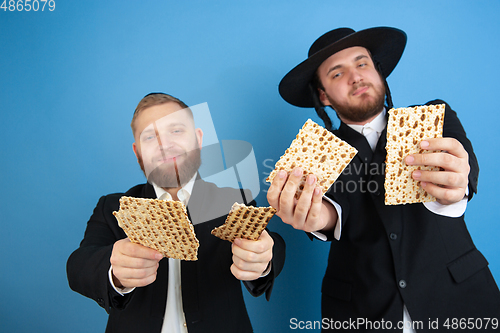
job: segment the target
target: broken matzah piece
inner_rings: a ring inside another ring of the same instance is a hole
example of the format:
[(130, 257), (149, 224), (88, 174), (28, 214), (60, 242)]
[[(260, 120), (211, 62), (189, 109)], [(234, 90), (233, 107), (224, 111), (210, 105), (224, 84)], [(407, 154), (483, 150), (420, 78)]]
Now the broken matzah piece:
[(276, 210), (272, 207), (259, 207), (247, 206), (243, 204), (234, 203), (228, 215), (224, 224), (218, 227), (213, 229), (211, 233), (216, 237), (233, 242), (235, 238), (241, 238), (253, 240), (257, 240), (260, 236), (262, 232), (266, 227), (269, 221), (276, 212)]
[(123, 229), (131, 241), (159, 251), (164, 256), (170, 258), (186, 260), (197, 260), (197, 251), (199, 246), (199, 242), (196, 236), (192, 225), (188, 218), (186, 208), (182, 202), (176, 201), (169, 201), (154, 199), (147, 199), (124, 196), (120, 198), (120, 210), (113, 212), (118, 221), (119, 226)]
[(419, 143), (426, 138), (438, 138), (442, 137), (444, 118), (445, 104), (439, 105), (419, 106), (393, 109), (389, 110), (389, 119), (387, 127), (387, 131), (385, 183), (385, 205), (393, 205), (411, 203), (436, 201), (435, 197), (429, 194), (420, 186), (420, 182), (413, 179), (411, 174), (416, 170), (439, 170), (439, 167), (425, 166), (414, 166), (406, 165), (404, 161), (405, 157), (411, 154), (433, 152), (428, 150), (422, 150)]
[(357, 153), (357, 150), (353, 147), (310, 119), (308, 119), (303, 126), (282, 157), (278, 161), (266, 181), (271, 182), (280, 170), (285, 170), (290, 174), (293, 169), (300, 166), (304, 171), (296, 196), (298, 198), (304, 187), (307, 175), (312, 174), (317, 175), (317, 181), (316, 186), (320, 186), (324, 195), (330, 187)]

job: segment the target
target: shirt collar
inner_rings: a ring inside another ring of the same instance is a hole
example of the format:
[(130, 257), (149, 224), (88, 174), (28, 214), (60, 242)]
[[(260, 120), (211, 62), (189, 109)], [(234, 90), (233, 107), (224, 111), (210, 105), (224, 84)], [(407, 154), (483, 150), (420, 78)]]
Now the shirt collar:
[(386, 108), (384, 107), (383, 111), (376, 116), (372, 121), (364, 125), (360, 125), (348, 124), (347, 125), (356, 131), (361, 134), (363, 134), (363, 129), (369, 127), (376, 131), (376, 132), (381, 133), (384, 129), (387, 123), (386, 116), (385, 118), (386, 112)]
[[(184, 185), (177, 193), (177, 196), (181, 202), (182, 202), (186, 205), (192, 193), (192, 192), (197, 175), (197, 173), (195, 173), (195, 175), (191, 178), (189, 182)], [(153, 186), (158, 199), (165, 200), (172, 200), (172, 198), (171, 194), (166, 191), (162, 188), (158, 186), (154, 183), (152, 183)]]

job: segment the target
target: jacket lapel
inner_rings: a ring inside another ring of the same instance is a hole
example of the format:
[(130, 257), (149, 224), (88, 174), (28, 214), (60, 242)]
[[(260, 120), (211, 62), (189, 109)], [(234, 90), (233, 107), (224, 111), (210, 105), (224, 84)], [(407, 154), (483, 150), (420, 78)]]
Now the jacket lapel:
[(142, 198), (155, 199), (157, 198), (156, 193), (153, 186), (149, 183), (146, 183), (141, 192), (141, 196)]
[(386, 150), (387, 134), (387, 127), (385, 127), (381, 134), (374, 152), (373, 161), (371, 162), (378, 163), (385, 163), (386, 154)]
[(345, 124), (342, 121), (338, 131), (342, 139), (343, 139), (356, 148), (358, 152), (355, 158), (359, 158), (363, 163), (368, 163), (371, 161), (373, 153), (365, 137)]
[(209, 202), (209, 198), (207, 196), (207, 187), (205, 182), (198, 174), (193, 187), (192, 193), (187, 206), (188, 216), (193, 225), (200, 224), (198, 223), (204, 222), (202, 218), (203, 212), (207, 212), (210, 207), (208, 206)]

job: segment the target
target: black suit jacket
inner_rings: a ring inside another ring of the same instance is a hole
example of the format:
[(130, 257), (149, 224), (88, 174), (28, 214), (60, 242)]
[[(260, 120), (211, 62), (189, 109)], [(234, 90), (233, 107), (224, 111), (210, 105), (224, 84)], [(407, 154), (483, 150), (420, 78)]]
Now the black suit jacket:
[[(251, 332), (252, 328), (245, 306), (240, 283), (230, 272), (232, 262), (231, 243), (220, 239), (210, 234), (212, 229), (223, 224), (232, 205), (241, 195), (241, 191), (228, 188), (220, 188), (197, 178), (187, 208), (200, 244), (197, 261), (181, 261), (181, 275), (183, 307), (189, 332)], [(122, 195), (145, 198), (156, 198), (155, 190), (150, 184), (136, 185), (125, 193), (113, 194), (101, 197), (87, 225), (84, 238), (77, 250), (72, 253), (67, 262), (67, 272), (69, 284), (73, 290), (93, 299), (109, 313), (109, 317), (106, 332), (160, 332), (165, 311), (168, 281), (168, 260), (164, 259), (160, 261), (156, 281), (148, 286), (139, 288), (124, 296), (118, 295), (109, 283), (108, 274), (113, 243), (126, 236), (111, 212), (119, 210), (119, 200)], [(283, 239), (277, 234), (269, 232), (274, 241), (272, 269), (269, 275), (250, 284), (245, 283), (250, 293), (255, 296), (265, 293), (268, 300), (271, 292), (275, 277), (279, 274), (284, 264), (285, 246)], [(221, 214), (221, 208), (226, 212)]]
[[(342, 233), (339, 241), (332, 241), (327, 268), (322, 286), (322, 317), (338, 321), (355, 320), (360, 317), (372, 321), (389, 320), (395, 326), (402, 320), (403, 304), (407, 307), (413, 321), (422, 321), (424, 329), (417, 332), (429, 332), (429, 320), (438, 319), (441, 326), (449, 318), (479, 318), (500, 316), (500, 293), (487, 266), (487, 261), (474, 245), (464, 222), (464, 216), (453, 218), (438, 215), (431, 212), (421, 204), (389, 206), (384, 205), (384, 194), (386, 129), (382, 134), (373, 153), (365, 137), (343, 123), (334, 133), (358, 149), (357, 155), (326, 194), (342, 206)], [(468, 152), (471, 170), (469, 176), (469, 198), (476, 191), (479, 168), (471, 145), (455, 112), (446, 104), (443, 136), (457, 138)], [(437, 100), (428, 103), (439, 104), (445, 102)], [(355, 328), (370, 329), (369, 325)]]

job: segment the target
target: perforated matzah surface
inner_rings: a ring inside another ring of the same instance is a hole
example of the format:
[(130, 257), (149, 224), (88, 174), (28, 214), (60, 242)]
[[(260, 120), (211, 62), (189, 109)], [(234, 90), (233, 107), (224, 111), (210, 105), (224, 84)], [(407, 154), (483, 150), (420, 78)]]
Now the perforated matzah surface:
[(321, 187), (324, 195), (356, 154), (357, 150), (353, 147), (310, 119), (308, 119), (303, 126), (282, 157), (278, 161), (267, 179), (268, 183), (272, 181), (280, 170), (284, 170), (290, 173), (294, 168), (299, 167), (303, 168), (304, 172), (301, 182), (297, 191), (296, 197), (299, 197), (305, 183), (307, 175), (312, 174), (317, 175), (317, 181), (316, 185)]
[(235, 238), (241, 238), (253, 240), (257, 240), (260, 236), (262, 232), (266, 227), (269, 221), (276, 212), (275, 208), (269, 207), (257, 207), (247, 206), (243, 204), (234, 203), (228, 215), (224, 224), (212, 230), (213, 235), (219, 238), (233, 242)]
[(437, 199), (429, 194), (420, 186), (420, 182), (414, 180), (411, 176), (413, 172), (418, 169), (423, 170), (440, 170), (436, 167), (420, 166), (410, 166), (405, 164), (404, 159), (407, 155), (418, 153), (427, 153), (432, 151), (421, 150), (419, 145), (422, 140), (428, 138), (437, 138), (442, 137), (445, 107), (444, 103), (439, 105), (419, 106), (408, 108), (391, 109), (389, 112), (389, 119), (387, 127), (387, 143), (386, 147), (387, 155), (386, 159), (385, 182), (385, 205), (391, 205), (434, 201)]
[(176, 201), (169, 201), (154, 199), (135, 198), (125, 196), (120, 199), (120, 207), (119, 211), (113, 213), (117, 219), (119, 225), (125, 232), (131, 241), (159, 251), (166, 257), (170, 258), (186, 260), (197, 260), (197, 251), (199, 244), (192, 225), (188, 218), (186, 209), (183, 203)]

